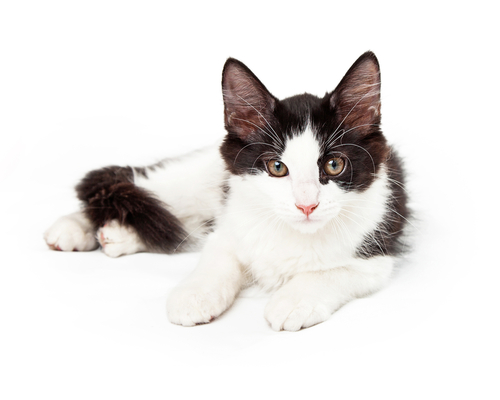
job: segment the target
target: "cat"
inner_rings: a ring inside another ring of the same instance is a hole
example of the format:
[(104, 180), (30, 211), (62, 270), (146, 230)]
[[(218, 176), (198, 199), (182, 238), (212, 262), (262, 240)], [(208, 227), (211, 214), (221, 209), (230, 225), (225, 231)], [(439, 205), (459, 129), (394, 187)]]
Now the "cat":
[(242, 288), (254, 284), (272, 293), (263, 315), (273, 330), (297, 331), (327, 320), (332, 313), (351, 300), (377, 291), (389, 281), (395, 262), (404, 251), (403, 236), (409, 216), (402, 163), (381, 132), (380, 73), (378, 60), (372, 52), (366, 52), (354, 63), (334, 90), (321, 98), (306, 93), (278, 101), (243, 63), (231, 57), (226, 61), (222, 76), (226, 136), (220, 144), (143, 168), (111, 166), (88, 173), (76, 187), (78, 197), (83, 203), (83, 210), (61, 218), (44, 234), (50, 249), (89, 251), (100, 246), (106, 255), (113, 257), (144, 251), (172, 253), (203, 248), (196, 270), (168, 295), (167, 314), (172, 323), (187, 326), (208, 323), (229, 308)]

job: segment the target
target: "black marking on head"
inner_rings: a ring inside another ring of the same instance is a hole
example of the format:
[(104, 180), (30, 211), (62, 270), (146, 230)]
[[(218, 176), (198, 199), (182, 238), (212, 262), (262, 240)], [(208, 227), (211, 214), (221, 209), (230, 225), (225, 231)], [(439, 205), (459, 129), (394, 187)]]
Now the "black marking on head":
[(187, 235), (179, 220), (166, 209), (166, 205), (157, 199), (149, 192), (136, 186), (133, 182), (134, 170), (130, 167), (111, 166), (89, 172), (76, 187), (78, 197), (84, 204), (84, 212), (93, 224), (95, 229), (97, 229), (113, 219), (117, 219), (123, 225), (132, 226), (149, 249), (155, 251), (171, 253), (175, 250)]
[(231, 58), (226, 61), (223, 72), (222, 80), (225, 126), (227, 134), (221, 148), (221, 153), (226, 162), (227, 169), (234, 174), (254, 174), (263, 168), (263, 158), (275, 156), (283, 149), (279, 135), (274, 128), (278, 126), (274, 115), (277, 101), (251, 71), (243, 63)]
[(323, 150), (323, 157), (318, 164), (322, 166), (332, 156), (344, 157), (346, 166), (344, 172), (338, 176), (332, 177), (325, 174), (320, 174), (320, 181), (324, 184), (331, 180), (335, 180), (337, 184), (345, 190), (355, 190), (362, 191), (370, 186), (379, 170), (380, 165), (387, 157), (389, 148), (380, 128), (381, 117), (380, 106), (380, 73), (378, 61), (373, 53), (367, 51), (353, 64), (334, 91), (326, 94), (322, 101), (321, 111), (317, 111), (312, 118), (318, 139)]
[[(223, 75), (223, 86), (227, 135), (221, 147), (221, 154), (229, 171), (235, 175), (254, 174), (265, 170), (265, 162), (271, 159), (280, 159), (288, 139), (303, 132), (309, 124), (322, 148), (322, 154), (318, 162), (318, 170), (320, 182), (326, 184), (333, 180), (345, 190), (365, 190), (370, 186), (379, 170), (381, 163), (386, 159), (389, 149), (380, 128), (380, 75), (378, 61), (373, 53), (367, 52), (360, 57), (349, 70), (334, 91), (325, 95), (322, 99), (309, 94), (298, 95), (280, 101), (270, 94), (262, 84), (248, 68), (234, 59), (227, 60)], [(346, 167), (343, 173), (334, 177), (325, 174), (323, 170), (324, 163), (333, 156), (340, 156), (345, 158)], [(232, 119), (231, 115), (244, 116), (250, 122), (242, 127), (240, 119)], [(252, 101), (258, 107), (250, 107)]]

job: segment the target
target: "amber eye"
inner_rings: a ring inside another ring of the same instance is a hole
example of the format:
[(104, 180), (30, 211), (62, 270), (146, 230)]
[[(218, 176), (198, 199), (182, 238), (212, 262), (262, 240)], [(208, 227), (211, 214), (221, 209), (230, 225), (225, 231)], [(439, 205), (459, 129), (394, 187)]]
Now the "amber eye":
[(340, 174), (344, 169), (345, 164), (343, 159), (338, 157), (333, 157), (326, 162), (324, 166), (324, 169), (327, 174), (331, 176), (336, 176)]
[(288, 169), (286, 165), (280, 161), (276, 160), (272, 160), (267, 163), (268, 170), (270, 174), (276, 177), (282, 177), (287, 175), (288, 173)]

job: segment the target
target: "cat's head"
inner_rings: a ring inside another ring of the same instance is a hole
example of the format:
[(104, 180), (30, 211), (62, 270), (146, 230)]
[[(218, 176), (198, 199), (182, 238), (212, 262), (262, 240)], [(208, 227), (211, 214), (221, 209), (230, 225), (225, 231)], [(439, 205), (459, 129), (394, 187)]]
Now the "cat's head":
[(367, 190), (374, 181), (382, 163), (386, 160), (389, 149), (380, 128), (380, 74), (378, 61), (373, 53), (367, 51), (350, 68), (335, 90), (321, 98), (308, 94), (299, 95), (282, 100), (273, 96), (252, 72), (242, 63), (234, 59), (228, 59), (224, 67), (222, 82), (225, 109), (224, 114), (227, 134), (221, 148), (221, 153), (230, 172), (244, 178), (256, 193), (281, 219), (302, 232), (315, 232), (337, 216), (346, 202)]

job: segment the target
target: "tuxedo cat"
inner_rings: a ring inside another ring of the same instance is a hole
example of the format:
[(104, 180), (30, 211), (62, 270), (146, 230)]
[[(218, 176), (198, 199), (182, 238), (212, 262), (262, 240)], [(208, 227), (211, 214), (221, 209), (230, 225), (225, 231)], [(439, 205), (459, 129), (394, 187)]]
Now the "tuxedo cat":
[(381, 132), (380, 89), (379, 65), (374, 53), (366, 52), (353, 64), (335, 90), (321, 98), (308, 94), (277, 100), (245, 65), (234, 59), (228, 59), (223, 70), (222, 85), (226, 134), (221, 144), (143, 168), (113, 166), (93, 171), (86, 175), (76, 189), (83, 206), (82, 211), (60, 218), (44, 235), (50, 248), (65, 251), (86, 251), (95, 249), (100, 245), (104, 253), (112, 257), (143, 251), (167, 252), (203, 249), (199, 265), (191, 275), (170, 293), (167, 303), (168, 317), (172, 323), (188, 326), (209, 322), (229, 308), (242, 288), (254, 284), (273, 293), (263, 314), (273, 329), (295, 331), (324, 321), (341, 306), (354, 298), (367, 295), (379, 289), (388, 282), (396, 260), (403, 250), (402, 236), (409, 215), (401, 162)]

